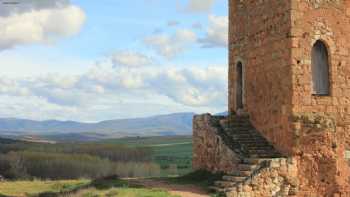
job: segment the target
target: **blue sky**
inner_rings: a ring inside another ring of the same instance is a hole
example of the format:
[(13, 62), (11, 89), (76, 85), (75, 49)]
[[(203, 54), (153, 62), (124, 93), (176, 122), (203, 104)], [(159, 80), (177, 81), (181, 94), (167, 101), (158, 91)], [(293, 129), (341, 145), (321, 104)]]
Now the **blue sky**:
[(199, 113), (208, 112), (214, 113), (226, 110), (227, 98), (227, 0), (105, 0), (97, 1), (75, 0), (53, 0), (49, 1), (33, 0), (21, 0), (18, 5), (0, 5), (0, 24), (3, 28), (0, 32), (0, 64), (2, 72), (0, 82), (0, 117), (34, 118), (38, 120), (51, 119), (86, 121), (96, 121), (121, 118), (140, 117), (158, 114), (191, 111)]

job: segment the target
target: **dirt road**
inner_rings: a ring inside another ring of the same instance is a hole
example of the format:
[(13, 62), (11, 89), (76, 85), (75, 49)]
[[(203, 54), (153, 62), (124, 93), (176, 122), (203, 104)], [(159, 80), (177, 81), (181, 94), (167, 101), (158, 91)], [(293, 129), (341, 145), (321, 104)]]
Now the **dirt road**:
[(141, 185), (147, 188), (158, 188), (163, 189), (169, 191), (169, 193), (183, 197), (209, 197), (210, 195), (204, 190), (196, 186), (192, 185), (182, 185), (170, 183), (161, 180), (147, 179), (134, 179), (128, 181), (132, 184), (139, 185)]

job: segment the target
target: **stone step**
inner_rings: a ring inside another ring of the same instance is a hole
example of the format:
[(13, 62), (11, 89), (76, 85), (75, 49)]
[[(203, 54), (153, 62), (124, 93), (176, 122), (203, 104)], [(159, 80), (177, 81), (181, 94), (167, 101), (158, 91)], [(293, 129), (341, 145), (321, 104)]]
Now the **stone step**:
[(228, 130), (233, 132), (246, 131), (252, 132), (254, 129), (254, 127), (230, 127)]
[(251, 159), (252, 158), (261, 159), (269, 159), (279, 158), (283, 157), (279, 154), (250, 154)]
[(260, 134), (248, 132), (246, 131), (242, 132), (228, 132), (227, 134), (231, 135), (235, 135), (245, 137), (257, 137), (265, 139), (265, 138), (260, 135)]
[(271, 154), (276, 155), (274, 154), (279, 154), (278, 152), (274, 150), (264, 149), (247, 149), (248, 153), (251, 154)]
[(249, 121), (250, 119), (250, 117), (248, 116), (233, 116), (235, 117), (230, 117), (229, 121), (235, 122), (240, 121)]
[(265, 158), (263, 159), (269, 158), (273, 158), (280, 157), (280, 154), (275, 152), (261, 152), (257, 153), (255, 152), (251, 152), (247, 151), (247, 153), (250, 157), (251, 158)]
[(231, 181), (227, 181), (221, 180), (223, 181), (215, 181), (215, 183), (214, 183), (216, 187), (218, 187), (227, 188), (236, 186), (236, 183)]
[[(229, 129), (225, 130), (226, 133), (231, 134), (255, 134), (257, 133), (252, 131), (254, 130), (247, 128), (245, 129)], [(260, 135), (259, 133), (258, 135)]]
[(264, 139), (258, 138), (246, 138), (232, 137), (232, 139), (235, 139), (240, 140), (235, 142), (243, 145), (251, 146), (258, 145), (263, 146), (267, 146), (271, 145)]
[(249, 124), (251, 123), (244, 122), (234, 122), (236, 123), (231, 123), (227, 124), (227, 127), (231, 128), (242, 127), (246, 127), (253, 128), (253, 125)]
[(239, 123), (235, 123), (237, 124), (229, 124), (223, 127), (226, 127), (224, 128), (235, 130), (233, 129), (246, 128), (253, 129), (254, 131), (255, 127), (253, 125), (249, 124)]
[(243, 176), (244, 177), (238, 176), (234, 176), (226, 175), (221, 178), (225, 181), (234, 182), (236, 183), (241, 182), (247, 179), (247, 177)]
[(230, 137), (231, 136), (242, 138), (252, 138), (259, 139), (263, 139), (265, 138), (261, 137), (262, 136), (258, 134), (244, 133), (230, 133)]
[(245, 164), (239, 164), (238, 167), (239, 170), (242, 171), (251, 171), (255, 170), (258, 166), (259, 165)]
[(232, 136), (244, 139), (260, 139), (266, 141), (266, 139), (262, 137), (261, 136), (256, 134), (242, 133), (226, 133), (230, 136)]
[(259, 148), (264, 149), (268, 149), (275, 150), (275, 148), (271, 145), (268, 143), (266, 144), (249, 144), (245, 147), (248, 149), (261, 149)]
[(251, 138), (244, 138), (237, 136), (230, 136), (233, 140), (238, 141), (236, 142), (241, 144), (253, 142), (260, 143), (267, 142), (264, 139), (258, 138), (249, 137)]
[(229, 135), (241, 135), (246, 136), (250, 135), (251, 136), (255, 136), (263, 138), (260, 134), (249, 132), (251, 131), (234, 131), (230, 132), (225, 132)]
[(240, 135), (248, 137), (251, 136), (257, 137), (265, 139), (263, 136), (257, 133), (252, 132), (248, 131), (238, 131), (236, 132), (228, 132), (228, 134), (236, 135)]
[(267, 142), (268, 141), (264, 138), (258, 135), (242, 134), (230, 133), (227, 135), (231, 136), (235, 136), (241, 138), (241, 139), (247, 141), (245, 140), (253, 139), (255, 140)]
[(248, 149), (251, 147), (259, 147), (268, 146), (272, 146), (266, 141), (264, 142), (250, 142), (240, 143), (242, 146)]
[(228, 175), (235, 176), (248, 177), (252, 175), (253, 171), (251, 170), (239, 170), (235, 172), (234, 172)]
[(209, 189), (209, 191), (211, 191), (219, 193), (226, 193), (224, 192), (228, 191), (228, 189), (220, 187), (214, 186), (210, 186)]
[(239, 166), (244, 165), (255, 165), (253, 166), (257, 167), (257, 165), (265, 161), (269, 160), (270, 159), (262, 158), (247, 158), (243, 159), (241, 164), (239, 164)]
[(254, 126), (253, 125), (243, 124), (237, 124), (233, 125), (227, 125), (222, 127), (228, 130), (234, 130), (245, 129), (249, 129), (254, 131), (255, 130), (256, 130)]
[(242, 149), (253, 152), (255, 151), (258, 152), (262, 151), (271, 152), (276, 152), (276, 150), (267, 146), (265, 147), (245, 147)]
[(239, 143), (243, 145), (258, 144), (268, 144), (268, 142), (266, 140), (262, 139), (254, 139), (251, 138), (247, 139), (238, 139), (240, 140), (236, 142)]

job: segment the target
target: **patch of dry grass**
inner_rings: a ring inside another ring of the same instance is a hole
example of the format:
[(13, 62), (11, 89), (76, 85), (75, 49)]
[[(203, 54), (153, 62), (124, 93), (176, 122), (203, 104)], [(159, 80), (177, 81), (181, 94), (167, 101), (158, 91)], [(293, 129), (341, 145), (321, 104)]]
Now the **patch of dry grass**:
[(0, 193), (1, 195), (10, 196), (22, 197), (30, 195), (33, 195), (45, 192), (53, 192), (68, 191), (80, 186), (87, 184), (91, 183), (90, 182), (89, 180), (64, 180), (62, 181), (10, 181), (0, 182)]

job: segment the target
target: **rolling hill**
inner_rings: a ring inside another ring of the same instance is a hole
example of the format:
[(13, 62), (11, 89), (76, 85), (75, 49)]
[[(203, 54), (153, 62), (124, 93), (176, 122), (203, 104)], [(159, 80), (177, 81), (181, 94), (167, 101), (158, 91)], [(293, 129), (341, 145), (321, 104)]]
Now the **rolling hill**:
[(180, 135), (191, 135), (192, 129), (192, 120), (194, 113), (177, 113), (175, 114), (161, 115), (143, 118), (109, 120), (95, 123), (86, 123), (70, 121), (59, 121), (55, 120), (39, 121), (11, 118), (4, 118), (0, 119), (0, 136), (15, 137), (28, 135), (32, 135), (44, 137), (47, 139), (62, 140), (70, 140), (75, 139), (85, 141), (90, 141), (98, 139), (117, 138), (129, 136), (157, 136)]

